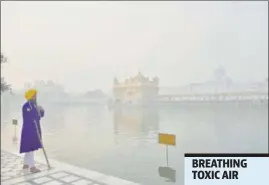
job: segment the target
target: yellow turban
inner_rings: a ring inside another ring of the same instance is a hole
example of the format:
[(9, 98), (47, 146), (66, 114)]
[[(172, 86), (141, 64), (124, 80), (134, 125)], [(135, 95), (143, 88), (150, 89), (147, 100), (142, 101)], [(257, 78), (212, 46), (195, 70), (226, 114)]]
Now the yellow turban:
[(33, 89), (29, 89), (25, 94), (25, 96), (26, 100), (30, 100), (37, 94), (37, 90)]

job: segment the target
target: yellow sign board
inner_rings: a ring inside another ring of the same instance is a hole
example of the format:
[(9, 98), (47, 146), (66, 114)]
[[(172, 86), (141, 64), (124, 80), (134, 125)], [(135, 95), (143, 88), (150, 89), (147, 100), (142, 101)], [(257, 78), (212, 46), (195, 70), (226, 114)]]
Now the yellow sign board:
[(14, 125), (18, 125), (18, 120), (14, 119), (12, 121), (13, 126)]
[(169, 134), (159, 133), (159, 144), (171, 145), (175, 146), (173, 145), (176, 145), (176, 136), (171, 134)]

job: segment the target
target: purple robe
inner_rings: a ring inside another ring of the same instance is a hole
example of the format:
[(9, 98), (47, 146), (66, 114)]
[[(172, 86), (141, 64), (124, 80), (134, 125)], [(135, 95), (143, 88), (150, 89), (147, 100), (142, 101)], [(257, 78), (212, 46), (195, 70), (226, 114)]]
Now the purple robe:
[[(34, 124), (37, 124), (38, 128), (41, 138), (42, 138), (42, 136), (40, 124), (40, 120), (44, 115), (44, 111), (40, 111), (40, 115), (39, 115), (35, 105), (31, 102), (29, 101), (25, 103), (22, 108), (23, 118), (23, 123), (21, 137), (20, 149), (20, 153), (25, 153), (37, 150), (41, 148), (41, 144), (38, 137), (37, 132), (36, 125)], [(34, 121), (35, 119), (35, 123)]]

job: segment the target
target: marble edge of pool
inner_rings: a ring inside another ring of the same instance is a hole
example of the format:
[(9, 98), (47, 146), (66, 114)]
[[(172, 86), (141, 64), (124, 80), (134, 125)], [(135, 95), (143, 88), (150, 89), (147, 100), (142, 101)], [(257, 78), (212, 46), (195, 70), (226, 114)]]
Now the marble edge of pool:
[[(133, 182), (116, 177), (108, 175), (103, 174), (98, 172), (82, 168), (68, 164), (64, 162), (61, 162), (57, 160), (53, 159), (49, 159), (50, 164), (52, 168), (48, 170), (38, 173), (16, 178), (4, 184), (8, 185), (9, 183), (13, 184), (19, 182), (23, 179), (27, 179), (36, 178), (44, 175), (45, 174), (49, 174), (57, 172), (61, 170), (67, 171), (80, 176), (91, 179), (104, 184), (111, 185), (141, 185), (143, 184)], [(7, 152), (11, 154), (15, 155), (19, 157), (23, 157), (23, 154), (19, 154), (15, 152), (8, 150), (5, 148), (1, 147), (1, 151)], [(46, 165), (46, 161), (44, 157), (43, 158), (39, 156), (35, 156), (35, 161), (42, 164)]]

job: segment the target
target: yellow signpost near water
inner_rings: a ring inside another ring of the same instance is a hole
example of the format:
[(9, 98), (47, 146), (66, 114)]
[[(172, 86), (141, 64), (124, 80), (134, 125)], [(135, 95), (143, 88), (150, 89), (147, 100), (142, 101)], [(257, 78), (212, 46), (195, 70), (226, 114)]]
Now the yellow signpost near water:
[(167, 166), (165, 167), (159, 167), (158, 171), (160, 176), (164, 178), (168, 179), (168, 181), (172, 182), (176, 182), (176, 170), (168, 166), (168, 146), (175, 146), (176, 144), (176, 136), (171, 134), (159, 133), (159, 139), (158, 137), (159, 143), (159, 144), (163, 144), (166, 145), (166, 158)]
[(168, 167), (168, 148), (169, 144), (171, 146), (175, 146), (176, 144), (176, 136), (171, 134), (159, 133), (159, 144), (163, 144), (166, 145), (166, 153), (167, 165)]
[(12, 124), (16, 126), (17, 124), (18, 126), (18, 120), (17, 119), (13, 119), (12, 122)]
[(172, 145), (175, 146), (176, 144), (176, 136), (171, 134), (169, 134), (159, 133), (159, 142), (160, 144), (164, 144), (168, 146), (168, 145)]

